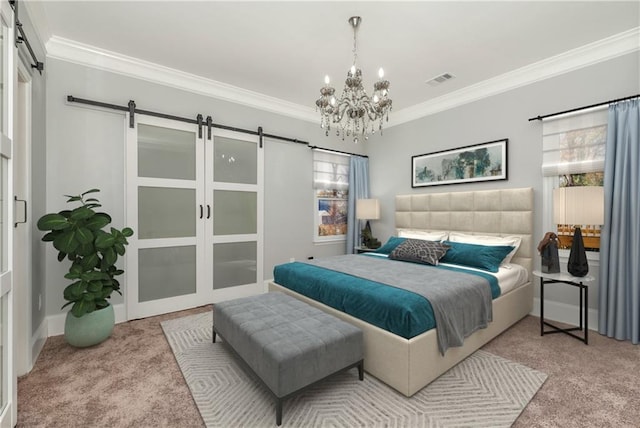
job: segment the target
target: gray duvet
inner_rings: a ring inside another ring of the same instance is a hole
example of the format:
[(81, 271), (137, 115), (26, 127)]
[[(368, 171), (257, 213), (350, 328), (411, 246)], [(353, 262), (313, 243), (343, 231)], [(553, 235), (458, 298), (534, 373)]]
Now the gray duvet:
[(471, 274), (441, 269), (431, 266), (397, 261), (379, 257), (355, 255), (343, 255), (308, 261), (306, 263), (407, 290), (422, 296), (430, 302), (434, 313), (439, 350), (443, 356), (449, 347), (462, 346), (464, 338), (481, 328), (485, 328), (492, 319), (492, 297), (489, 282), (484, 278)]

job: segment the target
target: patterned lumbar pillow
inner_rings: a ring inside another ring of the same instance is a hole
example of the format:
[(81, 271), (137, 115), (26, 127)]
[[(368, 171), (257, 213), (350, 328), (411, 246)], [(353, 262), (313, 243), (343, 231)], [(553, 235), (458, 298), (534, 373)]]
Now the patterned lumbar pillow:
[(444, 256), (449, 247), (439, 242), (414, 239), (407, 239), (397, 247), (390, 253), (389, 258), (397, 260), (407, 261), (433, 265), (437, 265), (439, 260)]

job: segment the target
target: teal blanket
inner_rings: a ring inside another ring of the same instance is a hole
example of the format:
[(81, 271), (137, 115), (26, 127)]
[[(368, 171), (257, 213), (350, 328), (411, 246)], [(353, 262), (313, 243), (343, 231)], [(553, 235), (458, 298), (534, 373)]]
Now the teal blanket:
[[(436, 323), (431, 303), (419, 294), (382, 283), (368, 280), (359, 277), (304, 263), (295, 262), (276, 266), (274, 270), (274, 281), (280, 285), (381, 328), (408, 339), (416, 336), (436, 327)], [(450, 270), (476, 275), (486, 279), (490, 285), (492, 297), (496, 299), (501, 293), (495, 277), (487, 273), (471, 271), (451, 267), (420, 265), (425, 271), (425, 277), (429, 276), (429, 269)], [(367, 257), (365, 254), (357, 257)]]

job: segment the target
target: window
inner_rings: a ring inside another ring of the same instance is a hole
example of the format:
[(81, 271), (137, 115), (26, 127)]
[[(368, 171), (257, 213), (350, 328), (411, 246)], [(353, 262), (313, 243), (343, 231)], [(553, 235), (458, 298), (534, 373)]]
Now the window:
[[(583, 173), (575, 174), (567, 174), (559, 176), (559, 187), (588, 186), (603, 186), (604, 182), (604, 174), (601, 170), (600, 172)], [(600, 244), (600, 231), (601, 225), (580, 225), (583, 238), (583, 242), (586, 251), (592, 251), (599, 252)], [(559, 248), (564, 249), (570, 249), (573, 241), (574, 225), (566, 225), (556, 224), (559, 243)]]
[[(560, 243), (560, 248), (567, 249), (571, 248), (574, 225), (559, 225), (553, 224), (553, 203), (552, 193), (554, 188), (577, 186), (603, 186), (604, 176), (603, 172), (604, 166), (605, 146), (607, 131), (607, 108), (601, 108), (593, 110), (584, 110), (574, 114), (546, 119), (543, 124), (543, 161), (542, 170), (544, 178), (543, 188), (544, 194), (544, 230), (557, 230)], [(579, 225), (582, 231), (585, 248), (592, 251), (599, 251), (600, 241), (600, 225)]]
[(349, 156), (321, 150), (315, 149), (313, 153), (314, 177), (314, 210), (315, 214), (314, 227), (314, 241), (345, 240), (347, 232), (347, 222), (349, 182)]

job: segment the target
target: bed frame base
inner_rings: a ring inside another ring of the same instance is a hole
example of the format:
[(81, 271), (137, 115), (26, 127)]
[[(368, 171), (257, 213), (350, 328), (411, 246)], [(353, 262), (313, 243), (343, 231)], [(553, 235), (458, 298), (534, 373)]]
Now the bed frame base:
[(533, 286), (530, 282), (498, 298), (493, 301), (493, 320), (487, 328), (479, 330), (466, 338), (463, 347), (449, 348), (443, 357), (438, 351), (436, 329), (431, 330), (411, 339), (406, 339), (379, 328), (272, 282), (269, 282), (269, 290), (284, 292), (341, 319), (351, 323), (362, 329), (364, 333), (364, 352), (365, 370), (372, 375), (406, 396), (411, 396), (531, 312), (533, 303)]

